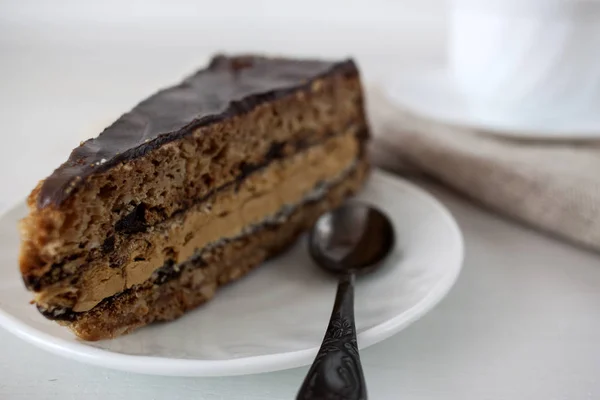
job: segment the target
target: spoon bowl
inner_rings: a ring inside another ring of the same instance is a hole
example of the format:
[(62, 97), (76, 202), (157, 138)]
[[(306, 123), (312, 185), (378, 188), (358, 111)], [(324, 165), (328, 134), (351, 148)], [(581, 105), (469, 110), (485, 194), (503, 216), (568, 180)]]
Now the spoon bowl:
[(331, 212), (324, 215), (316, 222), (309, 234), (309, 251), (312, 258), (319, 266), (335, 274), (346, 273), (362, 274), (374, 270), (392, 249), (395, 242), (394, 230), (390, 219), (380, 210), (364, 203), (352, 202), (344, 205)]

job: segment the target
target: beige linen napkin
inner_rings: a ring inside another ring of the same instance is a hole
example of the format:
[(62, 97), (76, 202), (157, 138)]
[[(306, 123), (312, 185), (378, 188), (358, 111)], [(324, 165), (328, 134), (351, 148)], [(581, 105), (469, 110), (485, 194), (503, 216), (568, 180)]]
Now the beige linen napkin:
[(367, 106), (374, 137), (373, 149), (376, 160), (385, 167), (394, 168), (402, 172), (418, 172), (434, 178), (476, 201), (498, 212), (573, 242), (600, 251), (600, 141), (576, 142), (534, 141), (516, 140), (504, 138), (468, 128), (453, 126), (423, 118), (392, 105), (375, 87), (367, 95)]

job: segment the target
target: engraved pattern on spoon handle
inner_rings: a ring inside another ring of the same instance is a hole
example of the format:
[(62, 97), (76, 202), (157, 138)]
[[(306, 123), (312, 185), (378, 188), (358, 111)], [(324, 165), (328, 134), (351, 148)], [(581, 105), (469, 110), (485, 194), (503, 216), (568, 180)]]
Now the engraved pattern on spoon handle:
[(367, 400), (366, 387), (357, 345), (354, 317), (354, 274), (345, 274), (340, 279), (331, 318), (320, 349), (298, 393), (297, 400)]

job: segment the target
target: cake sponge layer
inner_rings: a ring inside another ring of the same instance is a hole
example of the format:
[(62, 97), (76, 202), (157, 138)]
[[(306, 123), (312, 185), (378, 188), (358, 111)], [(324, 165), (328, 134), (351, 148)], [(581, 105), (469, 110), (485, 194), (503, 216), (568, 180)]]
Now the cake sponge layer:
[(104, 299), (146, 281), (155, 270), (168, 263), (180, 263), (191, 257), (197, 250), (216, 241), (240, 236), (247, 228), (279, 213), (284, 207), (297, 205), (320, 184), (336, 179), (355, 163), (361, 152), (362, 143), (353, 129), (346, 133), (330, 138), (320, 145), (308, 148), (295, 155), (272, 163), (254, 172), (241, 181), (223, 188), (196, 205), (143, 233), (132, 234), (113, 242), (110, 251), (98, 258), (82, 264), (81, 260), (72, 260), (61, 266), (63, 274), (72, 272), (57, 282), (40, 288), (35, 298), (36, 303), (46, 309), (51, 309), (57, 306), (72, 308), (75, 312), (87, 311)]
[(170, 272), (162, 271), (163, 279), (158, 281), (152, 280), (105, 300), (89, 311), (75, 314), (72, 321), (64, 321), (81, 339), (94, 340), (113, 338), (155, 321), (166, 321), (178, 318), (186, 311), (194, 308), (212, 298), (220, 285), (236, 280), (266, 260), (276, 255), (294, 242), (298, 235), (310, 227), (321, 214), (338, 206), (361, 187), (368, 173), (368, 163), (362, 158), (354, 166), (342, 179), (327, 191), (299, 206), (287, 214), (285, 219), (265, 223), (253, 232), (206, 249), (201, 253), (184, 263), (170, 267)]

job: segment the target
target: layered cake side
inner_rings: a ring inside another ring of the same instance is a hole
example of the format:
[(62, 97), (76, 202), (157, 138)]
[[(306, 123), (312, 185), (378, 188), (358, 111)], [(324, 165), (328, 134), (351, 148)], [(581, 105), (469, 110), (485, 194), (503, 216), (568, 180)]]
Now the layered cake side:
[(359, 74), (353, 61), (333, 62), (263, 58), (251, 56), (230, 57), (218, 56), (207, 66), (178, 85), (155, 94), (116, 121), (97, 138), (82, 143), (60, 167), (34, 190), (28, 199), (30, 214), (21, 223), (22, 241), (20, 267), (26, 287), (34, 293), (34, 301), (42, 314), (71, 327), (81, 338), (92, 340), (113, 337), (157, 320), (170, 320), (210, 298), (219, 285), (237, 278), (287, 246), (322, 213), (336, 206), (359, 189), (369, 170), (363, 146), (368, 137)]

